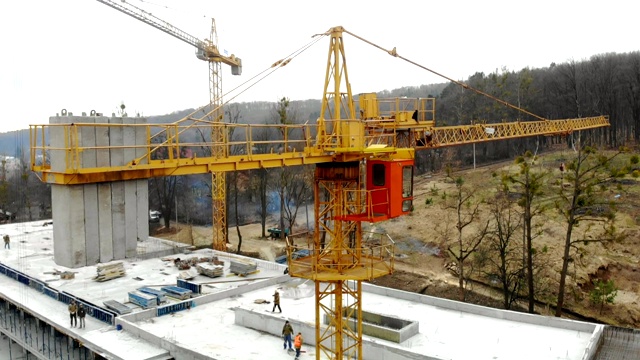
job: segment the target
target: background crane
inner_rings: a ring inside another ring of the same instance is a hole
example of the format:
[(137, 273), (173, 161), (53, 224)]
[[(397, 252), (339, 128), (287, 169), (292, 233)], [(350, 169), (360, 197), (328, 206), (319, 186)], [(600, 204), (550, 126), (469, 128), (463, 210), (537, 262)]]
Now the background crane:
[[(316, 124), (292, 125), (262, 125), (222, 124), (225, 133), (232, 129), (242, 140), (223, 139), (222, 145), (242, 148), (234, 155), (226, 152), (201, 158), (181, 156), (175, 149), (193, 144), (181, 142), (179, 135), (193, 126), (147, 124), (147, 127), (164, 127), (174, 135), (162, 144), (153, 144), (150, 136), (145, 146), (150, 151), (143, 156), (128, 159), (123, 166), (97, 167), (84, 164), (76, 154), (99, 151), (99, 147), (82, 145), (78, 138), (79, 128), (97, 126), (89, 123), (62, 124), (69, 139), (63, 149), (50, 147), (45, 139), (49, 125), (30, 125), (32, 170), (39, 173), (42, 180), (50, 183), (68, 185), (150, 178), (159, 176), (196, 174), (282, 167), (315, 164), (314, 187), (314, 233), (312, 241), (294, 244), (287, 239), (289, 275), (312, 280), (315, 284), (316, 359), (362, 358), (362, 282), (392, 273), (394, 266), (394, 242), (388, 235), (380, 233), (363, 233), (362, 222), (377, 222), (408, 214), (412, 208), (413, 195), (412, 190), (414, 154), (416, 150), (542, 135), (564, 135), (572, 132), (609, 126), (608, 118), (604, 116), (558, 120), (537, 119), (532, 121), (502, 122), (440, 127), (436, 126), (434, 99), (379, 99), (373, 94), (361, 94), (356, 102), (349, 83), (342, 27), (334, 27), (322, 35), (330, 37), (329, 53), (320, 116)], [(48, 152), (64, 151), (65, 169), (48, 165)], [(283, 137), (266, 141), (256, 137), (256, 128), (266, 128)], [(150, 155), (163, 147), (172, 155), (167, 159), (155, 159)], [(282, 151), (258, 153), (256, 143)], [(385, 51), (396, 57), (400, 57), (395, 50)]]
[[(229, 56), (221, 54), (219, 49), (215, 19), (213, 17), (209, 39), (201, 40), (156, 17), (148, 12), (124, 1), (119, 2), (108, 0), (96, 0), (162, 31), (195, 47), (197, 59), (209, 62), (209, 105), (208, 119), (214, 123), (222, 123), (224, 119), (221, 67), (223, 63), (230, 66), (233, 75), (241, 75), (242, 69), (242, 60), (233, 54)], [(226, 180), (225, 173), (213, 171), (211, 182), (212, 212), (213, 234), (213, 249), (225, 251), (227, 239)], [(219, 159), (227, 156), (228, 147), (224, 145), (226, 141), (223, 127), (214, 125), (211, 129), (211, 143), (210, 150), (212, 159)]]

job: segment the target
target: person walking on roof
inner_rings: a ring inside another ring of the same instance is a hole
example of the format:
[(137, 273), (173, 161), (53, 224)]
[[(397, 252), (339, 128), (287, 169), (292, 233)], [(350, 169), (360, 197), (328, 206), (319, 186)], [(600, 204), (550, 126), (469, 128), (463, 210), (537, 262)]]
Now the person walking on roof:
[(75, 300), (72, 300), (68, 307), (68, 310), (70, 315), (70, 319), (71, 327), (76, 327), (77, 325), (77, 306)]
[(80, 323), (79, 328), (85, 328), (85, 321), (86, 311), (83, 305), (81, 304), (79, 304), (78, 308), (77, 313), (79, 320)]
[(294, 346), (296, 351), (295, 360), (298, 360), (300, 355), (302, 343), (303, 343), (303, 338), (300, 332), (299, 331), (294, 340)]
[(278, 308), (280, 313), (282, 313), (282, 311), (280, 305), (280, 295), (277, 289), (273, 295), (274, 299), (274, 305), (272, 311), (273, 312), (275, 312), (276, 307)]
[(288, 345), (288, 349), (293, 352), (292, 341), (293, 329), (289, 321), (286, 321), (284, 327), (283, 325), (282, 333), (284, 341), (284, 349), (287, 349), (287, 343)]
[(6, 249), (10, 249), (10, 238), (8, 234), (6, 234), (3, 236), (4, 244), (4, 248)]

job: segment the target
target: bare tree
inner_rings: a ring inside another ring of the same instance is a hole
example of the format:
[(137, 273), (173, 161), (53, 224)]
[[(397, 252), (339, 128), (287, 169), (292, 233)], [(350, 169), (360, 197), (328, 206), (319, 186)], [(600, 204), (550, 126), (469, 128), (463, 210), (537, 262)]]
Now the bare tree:
[[(290, 211), (293, 203), (288, 200), (293, 197), (298, 197), (297, 190), (296, 170), (285, 167), (280, 167), (280, 177), (279, 181), (276, 185), (278, 190), (280, 203), (280, 238), (284, 239), (286, 235), (285, 219), (289, 224), (289, 228), (290, 232), (295, 221), (295, 215), (300, 204), (294, 204), (295, 211)], [(274, 122), (281, 125), (280, 130), (282, 140), (289, 139), (290, 131), (287, 125), (296, 123), (296, 117), (295, 110), (290, 108), (290, 100), (283, 96), (276, 105), (275, 112)], [(286, 151), (285, 147), (288, 144), (282, 143), (280, 151)], [(305, 191), (303, 188), (301, 191)]]
[(509, 174), (503, 177), (503, 184), (518, 195), (519, 199), (517, 203), (522, 209), (523, 213), (523, 226), (524, 236), (526, 243), (524, 251), (526, 267), (528, 296), (528, 309), (529, 313), (534, 313), (535, 300), (534, 265), (534, 251), (533, 240), (538, 237), (540, 233), (536, 228), (534, 219), (543, 213), (545, 208), (540, 200), (544, 193), (544, 180), (547, 176), (547, 173), (543, 171), (536, 171), (532, 168), (536, 158), (531, 152), (527, 151), (524, 155), (517, 158), (516, 162), (519, 166), (520, 170), (518, 174), (514, 175)]
[(150, 190), (156, 194), (155, 200), (160, 209), (163, 219), (165, 228), (170, 229), (170, 220), (173, 212), (173, 208), (176, 201), (176, 189), (178, 182), (178, 176), (167, 176), (165, 177), (151, 178), (149, 181)]
[[(276, 169), (270, 169), (260, 168), (262, 169), (251, 170), (253, 175), (250, 178), (251, 183), (250, 187), (256, 194), (259, 201), (259, 214), (261, 223), (262, 237), (266, 237), (266, 221), (269, 202), (268, 193), (268, 183), (269, 175)], [(269, 145), (268, 141), (270, 137), (269, 129), (265, 128), (259, 128), (253, 131), (253, 143), (254, 143), (252, 151), (259, 154), (266, 153), (269, 151)]]
[[(564, 244), (562, 263), (555, 316), (560, 317), (563, 312), (567, 274), (569, 263), (575, 261), (572, 255), (572, 250), (579, 256), (584, 256), (586, 250), (580, 246), (595, 242), (606, 242), (620, 239), (621, 235), (617, 233), (614, 223), (615, 215), (615, 203), (607, 198), (608, 185), (618, 178), (625, 176), (631, 168), (627, 165), (616, 165), (614, 160), (623, 153), (624, 148), (611, 154), (600, 152), (595, 148), (590, 146), (581, 146), (579, 137), (575, 159), (567, 164), (567, 173), (565, 177), (571, 188), (567, 191), (562, 185), (559, 192), (559, 199), (555, 205), (567, 225)], [(631, 159), (634, 164), (638, 162), (637, 155)]]
[(489, 235), (486, 242), (488, 252), (487, 261), (489, 265), (489, 275), (498, 279), (501, 285), (503, 297), (503, 305), (505, 309), (510, 309), (519, 296), (521, 287), (524, 283), (525, 274), (525, 267), (522, 261), (522, 242), (519, 237), (522, 226), (522, 214), (516, 211), (514, 198), (510, 195), (507, 187), (502, 186), (490, 203), (490, 208), (492, 221)]
[(281, 171), (281, 178), (273, 181), (273, 187), (278, 189), (281, 201), (281, 220), (282, 218), (281, 228), (293, 229), (300, 209), (310, 197), (313, 189), (313, 168), (310, 166), (300, 166), (293, 168), (289, 168), (285, 171)]
[[(451, 215), (455, 217), (454, 221), (446, 221), (445, 228), (441, 233), (445, 240), (448, 252), (456, 262), (459, 285), (459, 300), (464, 301), (466, 296), (465, 285), (465, 262), (469, 256), (475, 253), (483, 240), (489, 234), (489, 220), (484, 223), (480, 223), (480, 206), (481, 202), (475, 198), (475, 191), (464, 186), (464, 180), (459, 177), (455, 179), (456, 189), (455, 194), (447, 198), (443, 204), (444, 208)], [(455, 225), (454, 230), (448, 227), (449, 224)], [(479, 224), (479, 227), (474, 225)]]

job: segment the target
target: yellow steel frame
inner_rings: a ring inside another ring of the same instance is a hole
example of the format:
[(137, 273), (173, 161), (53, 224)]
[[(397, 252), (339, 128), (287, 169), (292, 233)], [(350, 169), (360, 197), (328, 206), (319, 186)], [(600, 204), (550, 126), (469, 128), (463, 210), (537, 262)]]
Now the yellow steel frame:
[[(211, 130), (211, 157), (214, 159), (222, 159), (227, 157), (228, 153), (226, 134), (223, 127), (218, 125), (223, 124), (224, 116), (222, 93), (222, 83), (221, 62), (220, 58), (209, 58), (209, 79), (211, 112), (214, 125)], [(211, 182), (212, 212), (213, 236), (213, 242), (212, 246), (215, 250), (226, 251), (227, 233), (226, 180), (226, 173), (221, 171), (212, 171)], [(217, 48), (218, 43), (215, 19), (212, 19), (212, 24), (210, 38), (210, 42)]]
[[(250, 125), (228, 124), (217, 121), (202, 126), (201, 119), (186, 118), (177, 123), (168, 125), (128, 125), (96, 124), (30, 125), (31, 167), (45, 182), (59, 184), (78, 184), (137, 179), (174, 175), (212, 173), (215, 180), (212, 194), (215, 209), (225, 208), (219, 201), (224, 201), (224, 173), (230, 171), (316, 164), (314, 184), (315, 229), (313, 241), (305, 244), (288, 243), (289, 275), (314, 280), (316, 285), (316, 358), (341, 359), (345, 356), (362, 360), (361, 282), (393, 273), (394, 243), (386, 234), (369, 234), (364, 238), (360, 221), (347, 221), (345, 216), (359, 212), (367, 195), (362, 190), (364, 174), (360, 161), (371, 158), (412, 159), (415, 150), (541, 135), (566, 134), (576, 131), (609, 126), (606, 116), (576, 119), (501, 123), (435, 127), (435, 118), (421, 121), (391, 121), (382, 117), (357, 119), (347, 73), (341, 27), (336, 27), (325, 33), (331, 38), (320, 118), (315, 125)], [(144, 126), (147, 136), (145, 144), (113, 147), (83, 146), (78, 130), (86, 126)], [(90, 167), (83, 164), (81, 154), (125, 148), (145, 149), (146, 155), (126, 160), (126, 165), (113, 167)], [(211, 144), (181, 142), (179, 137), (200, 127), (212, 129)], [(276, 127), (278, 132), (285, 135), (283, 140), (255, 141), (256, 129)], [(51, 127), (63, 127), (64, 147), (51, 147), (45, 138)], [(181, 148), (210, 146), (213, 153), (208, 157), (182, 157)], [(64, 152), (65, 168), (54, 168), (49, 165), (50, 154)], [(294, 259), (291, 254), (301, 248), (307, 248), (310, 256)], [(242, 147), (238, 155), (229, 155), (229, 146)], [(224, 136), (232, 130), (241, 140), (235, 141)], [(153, 143), (158, 134), (167, 134), (165, 142)], [(395, 110), (406, 112), (401, 101), (393, 104)], [(218, 212), (214, 217), (214, 224), (221, 223), (223, 215)], [(328, 325), (323, 327), (323, 314), (328, 319)], [(186, 120), (195, 120), (193, 124), (183, 125)], [(436, 108), (430, 102), (425, 108)], [(212, 98), (212, 104), (220, 100)]]

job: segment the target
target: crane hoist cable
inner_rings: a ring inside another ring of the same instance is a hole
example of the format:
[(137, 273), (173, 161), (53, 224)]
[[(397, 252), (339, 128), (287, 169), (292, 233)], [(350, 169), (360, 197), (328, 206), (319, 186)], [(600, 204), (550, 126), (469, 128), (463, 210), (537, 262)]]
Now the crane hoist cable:
[[(195, 122), (182, 129), (176, 134), (166, 138), (165, 140), (157, 144), (150, 152), (153, 152), (162, 147), (184, 132), (192, 128), (198, 123), (214, 124), (216, 122), (209, 120), (205, 120), (208, 116), (227, 104), (272, 74), (279, 69), (285, 66), (295, 58), (317, 43), (323, 36), (314, 36), (312, 40), (286, 56), (276, 61), (272, 65), (253, 76), (229, 91), (223, 94), (223, 98), (227, 98), (227, 100), (214, 109), (211, 109), (200, 118), (194, 117), (198, 112), (202, 111), (211, 104), (206, 104), (198, 108), (183, 118), (171, 124), (177, 125), (189, 120)], [(237, 90), (250, 83), (252, 83), (236, 94), (229, 98), (227, 96)], [(166, 132), (165, 128), (157, 133), (152, 135), (152, 139), (157, 137)], [(144, 155), (134, 160), (135, 163), (141, 161)], [(254, 81), (257, 77), (258, 80)]]
[(384, 51), (390, 55), (396, 57), (432, 73), (456, 84), (462, 87), (462, 88), (471, 90), (481, 95), (491, 99), (513, 109), (524, 113), (534, 117), (540, 120), (547, 121), (548, 119), (530, 112), (522, 108), (484, 92), (469, 85), (446, 76), (424, 66), (402, 56), (398, 54), (395, 47), (391, 50), (386, 49), (374, 43), (363, 38), (344, 29), (343, 31), (358, 39), (379, 49)]
[[(316, 38), (302, 46), (288, 55), (276, 61), (272, 65), (253, 76), (227, 92), (222, 95), (226, 98), (239, 89), (246, 87), (234, 95), (229, 98), (222, 104), (220, 106), (210, 110), (209, 113), (216, 111), (220, 107), (226, 105), (251, 88), (281, 68), (287, 65), (295, 58), (307, 50), (312, 46), (318, 42), (321, 38)], [(199, 108), (195, 111), (188, 115), (186, 117), (175, 122), (177, 124), (187, 120), (197, 120), (206, 123), (213, 123), (213, 122), (205, 120), (206, 115), (199, 119), (194, 119), (193, 116), (199, 111), (205, 108), (208, 104)]]
[(268, 68), (255, 75), (246, 81), (237, 86), (223, 95), (227, 96), (260, 76), (265, 73), (268, 72), (267, 74), (261, 77), (256, 81), (248, 86), (225, 102), (225, 104), (229, 102), (237, 97), (241, 94), (248, 90), (278, 70), (289, 64), (292, 60), (307, 50), (312, 46), (318, 42), (322, 37), (318, 37), (299, 48), (290, 54), (280, 59), (275, 62)]

